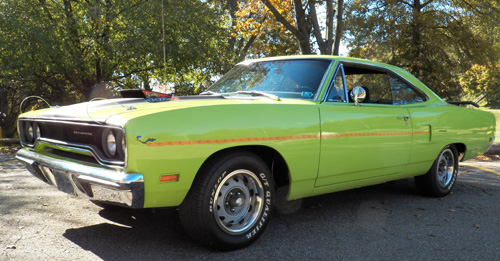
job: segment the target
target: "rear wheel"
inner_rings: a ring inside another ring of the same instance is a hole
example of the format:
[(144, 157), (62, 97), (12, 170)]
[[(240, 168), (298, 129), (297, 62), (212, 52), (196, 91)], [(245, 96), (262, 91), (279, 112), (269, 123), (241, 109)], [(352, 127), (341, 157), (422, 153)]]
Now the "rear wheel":
[(237, 152), (224, 154), (205, 165), (196, 178), (189, 193), (179, 209), (180, 218), (185, 229), (192, 238), (205, 245), (222, 250), (232, 250), (247, 246), (256, 240), (263, 232), (269, 221), (274, 201), (274, 183), (269, 169), (265, 163), (255, 155), (247, 152)]
[(419, 191), (424, 194), (435, 197), (441, 197), (450, 193), (456, 181), (458, 170), (458, 152), (454, 145), (447, 145), (440, 153), (429, 171), (424, 175), (415, 177), (415, 183)]

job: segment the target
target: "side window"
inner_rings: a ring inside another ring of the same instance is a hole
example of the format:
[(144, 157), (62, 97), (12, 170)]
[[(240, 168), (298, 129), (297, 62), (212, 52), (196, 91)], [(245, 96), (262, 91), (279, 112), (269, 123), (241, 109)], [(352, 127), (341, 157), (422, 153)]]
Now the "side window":
[(334, 82), (329, 94), (328, 93), (327, 101), (330, 102), (342, 102), (346, 101), (345, 97), (344, 84), (343, 70), (342, 65), (336, 74)]
[(425, 97), (418, 92), (417, 92), (400, 79), (395, 77), (390, 77), (390, 82), (393, 99), (393, 104), (396, 105), (410, 104), (417, 103), (425, 101)]
[(372, 71), (367, 73), (354, 73), (346, 74), (346, 79), (348, 90), (352, 90), (354, 87), (359, 86), (363, 87), (366, 91), (367, 95), (363, 103), (373, 103), (388, 104), (392, 104), (392, 97), (389, 79), (387, 74)]
[[(344, 69), (346, 85), (349, 92), (356, 86), (361, 86), (366, 90), (367, 95), (363, 103), (384, 104), (400, 105), (416, 103), (425, 101), (426, 99), (424, 95), (399, 78), (398, 78), (387, 73), (385, 69), (364, 65), (348, 64), (344, 64)], [(350, 99), (349, 102), (353, 102)]]

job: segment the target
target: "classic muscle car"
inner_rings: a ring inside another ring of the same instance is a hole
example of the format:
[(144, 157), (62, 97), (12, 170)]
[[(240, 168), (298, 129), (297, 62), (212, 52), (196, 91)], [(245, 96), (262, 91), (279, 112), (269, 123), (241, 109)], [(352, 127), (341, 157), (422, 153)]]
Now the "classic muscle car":
[(495, 131), (495, 120), (492, 114), (471, 108), (448, 104), (412, 75), (398, 67), (366, 60), (331, 56), (294, 56), (253, 60), (240, 63), (201, 95), (184, 97), (159, 96), (151, 97), (140, 91), (124, 91), (124, 98), (94, 101), (27, 112), (19, 116), (18, 126), (20, 139), (24, 148), (18, 152), (17, 158), (25, 163), (32, 174), (66, 192), (84, 196), (103, 207), (119, 206), (133, 208), (178, 207), (182, 224), (189, 235), (204, 245), (225, 250), (241, 248), (254, 242), (263, 232), (271, 217), (277, 194), (284, 194), (286, 201), (413, 177), (418, 190), (427, 195), (441, 197), (450, 193), (457, 179), (458, 163), (484, 153), (493, 142)]

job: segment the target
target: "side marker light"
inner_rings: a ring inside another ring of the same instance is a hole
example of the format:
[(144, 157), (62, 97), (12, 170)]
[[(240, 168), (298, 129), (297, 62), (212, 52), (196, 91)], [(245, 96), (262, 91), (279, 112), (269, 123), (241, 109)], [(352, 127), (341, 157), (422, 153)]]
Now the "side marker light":
[(178, 181), (179, 177), (179, 175), (177, 174), (173, 175), (164, 175), (160, 177), (160, 182), (173, 182)]

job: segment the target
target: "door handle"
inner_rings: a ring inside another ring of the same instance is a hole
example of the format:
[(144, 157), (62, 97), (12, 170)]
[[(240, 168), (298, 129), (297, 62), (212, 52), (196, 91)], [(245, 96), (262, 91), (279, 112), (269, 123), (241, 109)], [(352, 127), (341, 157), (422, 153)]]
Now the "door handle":
[(408, 121), (409, 120), (409, 116), (399, 116), (396, 118), (400, 119), (404, 119), (404, 121)]

